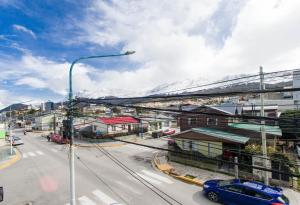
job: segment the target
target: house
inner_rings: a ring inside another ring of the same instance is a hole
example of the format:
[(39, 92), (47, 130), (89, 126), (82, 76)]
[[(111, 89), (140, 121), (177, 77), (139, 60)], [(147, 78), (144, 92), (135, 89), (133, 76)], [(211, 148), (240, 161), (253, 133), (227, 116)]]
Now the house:
[(166, 129), (173, 128), (177, 128), (177, 121), (174, 117), (167, 115), (159, 114), (155, 114), (153, 115), (144, 115), (137, 117), (144, 123), (148, 123), (149, 125), (149, 131), (165, 130)]
[[(179, 116), (180, 130), (181, 131), (189, 130), (193, 128), (210, 128), (228, 132), (248, 137), (250, 138), (250, 142), (261, 142), (261, 136), (260, 129), (261, 131), (261, 126), (253, 123), (246, 120), (242, 120), (235, 117), (235, 115), (242, 112), (243, 106), (236, 107), (228, 106), (219, 107), (221, 106), (206, 106), (204, 105), (197, 108), (188, 111), (200, 112), (202, 114), (184, 113)], [(275, 129), (275, 132), (266, 132), (266, 136), (268, 140), (269, 144), (274, 143), (274, 139), (281, 136), (280, 130), (278, 126), (266, 126), (266, 131)]]
[(174, 139), (176, 144), (181, 150), (197, 152), (207, 157), (221, 157), (225, 155), (224, 150), (230, 150), (228, 149), (237, 150), (241, 150), (244, 146), (249, 140), (251, 138), (244, 136), (240, 135), (211, 128), (192, 128), (192, 129), (184, 131), (180, 133), (172, 135), (172, 139)]
[[(129, 116), (119, 116), (117, 117), (103, 117), (97, 118), (97, 120), (96, 121), (92, 123), (92, 131), (98, 135), (126, 135), (130, 134), (139, 133), (141, 124), (140, 120), (136, 118)], [(148, 124), (146, 123), (142, 123), (143, 128), (143, 132), (146, 132), (148, 128)]]
[(33, 129), (38, 130), (46, 131), (55, 129), (62, 126), (62, 122), (65, 117), (61, 114), (57, 113), (52, 112), (54, 113), (50, 113), (42, 115), (35, 117), (35, 121), (33, 125)]

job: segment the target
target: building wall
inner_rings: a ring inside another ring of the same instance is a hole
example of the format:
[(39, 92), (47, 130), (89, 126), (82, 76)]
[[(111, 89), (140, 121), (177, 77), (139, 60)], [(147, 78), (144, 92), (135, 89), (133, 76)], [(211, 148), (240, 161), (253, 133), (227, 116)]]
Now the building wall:
[[(191, 114), (187, 113), (189, 114), (183, 114), (178, 117), (180, 117), (179, 121), (180, 125), (180, 130), (183, 131), (188, 130), (192, 128), (202, 127), (219, 128), (227, 128), (228, 126), (228, 119), (225, 118), (227, 117), (220, 116), (201, 114)], [(202, 112), (214, 114), (224, 114), (223, 112), (209, 108), (205, 107), (201, 107), (192, 111), (198, 112)]]
[(222, 142), (217, 142), (201, 140), (180, 139), (179, 139), (175, 139), (176, 144), (183, 150), (190, 151), (196, 151), (208, 157), (216, 157), (223, 154), (222, 150), (223, 146), (222, 147)]

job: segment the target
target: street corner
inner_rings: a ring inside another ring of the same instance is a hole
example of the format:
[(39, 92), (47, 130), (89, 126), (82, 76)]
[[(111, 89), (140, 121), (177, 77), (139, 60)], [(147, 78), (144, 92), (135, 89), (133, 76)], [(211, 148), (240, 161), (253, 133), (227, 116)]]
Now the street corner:
[(3, 162), (0, 162), (0, 170), (4, 169), (12, 165), (21, 159), (21, 156), (20, 152), (16, 149), (14, 149), (15, 155), (12, 156), (8, 159)]

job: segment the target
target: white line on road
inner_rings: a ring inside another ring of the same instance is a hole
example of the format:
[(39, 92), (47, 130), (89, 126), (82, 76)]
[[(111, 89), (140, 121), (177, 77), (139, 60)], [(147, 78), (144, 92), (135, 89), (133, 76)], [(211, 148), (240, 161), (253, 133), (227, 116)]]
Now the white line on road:
[(132, 187), (127, 184), (126, 184), (121, 181), (116, 181), (117, 184), (125, 189), (127, 189), (136, 195), (142, 195), (142, 193), (137, 190), (136, 189)]
[(87, 197), (85, 196), (83, 196), (77, 199), (79, 200), (81, 205), (98, 205), (95, 203)]
[(137, 172), (138, 175), (147, 181), (151, 183), (153, 183), (159, 185), (161, 184), (161, 182), (155, 179), (149, 177), (145, 175), (138, 173)]
[(142, 172), (149, 176), (150, 176), (156, 179), (164, 182), (169, 184), (173, 184), (174, 182), (167, 178), (162, 176), (146, 170), (142, 170)]
[(36, 155), (36, 154), (32, 152), (28, 152), (28, 156), (29, 155), (33, 157), (37, 156)]
[(99, 190), (94, 190), (92, 193), (99, 199), (106, 204), (109, 205), (113, 204), (117, 205), (121, 205), (123, 204), (119, 203), (110, 197)]
[(59, 151), (53, 148), (51, 148), (51, 151), (56, 153), (57, 152)]
[(26, 153), (23, 153), (23, 158), (27, 158), (28, 157)]
[(43, 155), (45, 154), (41, 151), (36, 151), (36, 153), (38, 153), (39, 155)]

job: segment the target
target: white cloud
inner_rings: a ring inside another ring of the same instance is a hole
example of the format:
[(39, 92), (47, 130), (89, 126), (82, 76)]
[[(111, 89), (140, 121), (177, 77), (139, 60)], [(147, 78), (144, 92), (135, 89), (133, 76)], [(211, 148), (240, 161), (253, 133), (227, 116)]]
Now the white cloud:
[(22, 95), (16, 95), (8, 90), (2, 89), (0, 89), (0, 109), (2, 109), (11, 104), (23, 102), (25, 102), (25, 104), (40, 104), (40, 103), (45, 101), (45, 100), (38, 98), (33, 98), (28, 96)]
[(29, 85), (34, 88), (47, 88), (47, 84), (43, 81), (39, 79), (31, 77), (24, 77), (26, 78), (22, 78), (18, 80), (15, 84), (18, 85)]
[[(157, 85), (178, 81), (188, 82), (185, 79), (193, 79), (200, 84), (205, 80), (214, 81), (228, 75), (257, 73), (260, 65), (264, 66), (266, 71), (296, 68), (299, 64), (300, 40), (300, 28), (297, 21), (300, 17), (300, 2), (296, 0), (284, 1), (267, 0), (263, 1), (255, 0), (249, 1), (245, 4), (230, 9), (238, 0), (208, 0), (204, 1), (192, 0), (180, 1), (182, 0), (166, 1), (157, 0), (149, 1), (144, 0), (136, 1), (132, 0), (124, 1), (111, 0), (113, 1), (95, 1), (86, 12), (86, 17), (83, 22), (77, 22), (82, 32), (75, 41), (91, 43), (111, 47), (122, 45), (122, 50), (137, 50), (136, 54), (128, 57), (131, 63), (136, 65), (135, 69), (121, 68), (117, 70), (99, 70), (85, 64), (76, 64), (74, 71), (74, 92), (95, 97), (106, 95), (128, 96), (142, 95)], [(1, 75), (0, 79), (15, 79), (16, 85), (25, 85), (37, 88), (48, 89), (60, 95), (66, 95), (68, 87), (68, 76), (69, 62), (62, 62), (52, 61), (44, 57), (32, 55), (26, 51), (20, 59), (1, 59), (0, 64)], [(215, 21), (216, 18), (225, 18), (225, 21)], [(227, 23), (230, 28), (224, 36)], [(219, 42), (222, 46), (215, 46), (215, 42)], [(222, 7), (226, 8), (226, 12), (222, 11)], [(189, 83), (181, 83), (186, 86)]]
[[(136, 70), (117, 71), (107, 70), (99, 73), (100, 84), (105, 88), (117, 89), (127, 87), (133, 94), (136, 90), (143, 91), (160, 84), (187, 79), (205, 79), (213, 81), (228, 75), (232, 75), (244, 73), (257, 73), (259, 65), (263, 65), (266, 72), (280, 69), (293, 68), (299, 67), (300, 31), (298, 24), (300, 4), (298, 0), (283, 1), (273, 0), (251, 0), (237, 6), (233, 6), (240, 2), (236, 0), (228, 1), (209, 0), (205, 1), (192, 0), (184, 1), (179, 0), (169, 1), (154, 0), (150, 1), (145, 0), (137, 1), (132, 0), (124, 1), (113, 0), (108, 2), (102, 1), (95, 1), (87, 11), (85, 20), (77, 24), (82, 30), (82, 34), (79, 38), (80, 42), (85, 42), (108, 46), (123, 45), (123, 50), (137, 50), (136, 54), (130, 57), (131, 61), (139, 65)], [(210, 41), (212, 37), (224, 44), (216, 48)], [(226, 19), (226, 21), (213, 22), (213, 18)], [(231, 31), (226, 30), (227, 36), (222, 35), (229, 26)], [(225, 13), (222, 8), (226, 9)]]
[(30, 29), (29, 29), (24, 26), (16, 24), (15, 23), (12, 27), (16, 30), (26, 33), (32, 36), (32, 38), (36, 39), (37, 38), (35, 33)]

